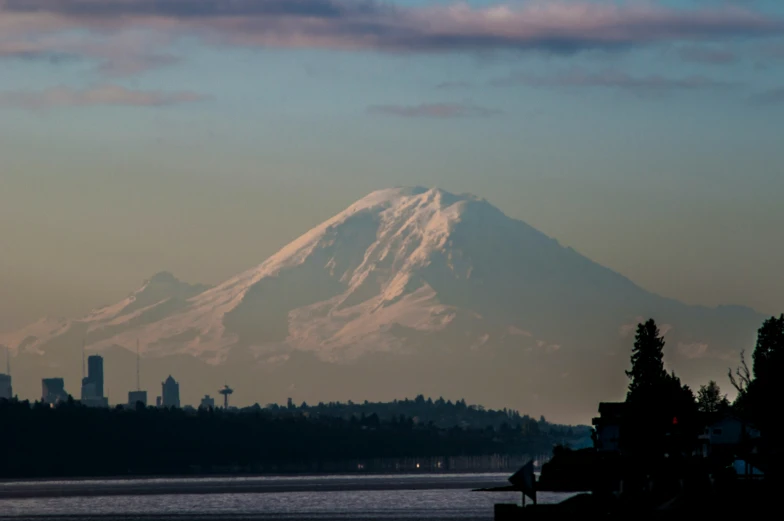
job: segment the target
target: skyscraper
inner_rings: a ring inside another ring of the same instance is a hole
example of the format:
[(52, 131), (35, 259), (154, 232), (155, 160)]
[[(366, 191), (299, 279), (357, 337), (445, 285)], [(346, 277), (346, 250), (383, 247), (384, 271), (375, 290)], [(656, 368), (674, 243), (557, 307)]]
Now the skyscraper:
[(7, 399), (9, 400), (13, 398), (12, 383), (10, 374), (4, 374), (0, 373), (0, 399)]
[(81, 396), (82, 403), (88, 406), (99, 407), (108, 407), (108, 401), (103, 395), (104, 382), (103, 367), (103, 358), (98, 355), (93, 355), (88, 358), (88, 376), (82, 379)]
[(94, 384), (96, 397), (104, 397), (104, 382), (103, 359), (100, 355), (93, 355), (88, 358), (88, 379)]
[(171, 375), (169, 375), (165, 382), (162, 383), (162, 403), (163, 407), (173, 407), (180, 408), (179, 385)]

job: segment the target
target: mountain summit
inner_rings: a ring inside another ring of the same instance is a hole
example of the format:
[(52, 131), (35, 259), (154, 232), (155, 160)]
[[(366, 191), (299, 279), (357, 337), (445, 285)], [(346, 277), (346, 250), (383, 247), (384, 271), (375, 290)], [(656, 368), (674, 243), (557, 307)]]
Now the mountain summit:
[(42, 321), (1, 339), (34, 367), (87, 343), (87, 349), (125, 357), (138, 343), (148, 367), (168, 367), (193, 382), (183, 386), (185, 401), (194, 403), (220, 375), (231, 378), (238, 398), (250, 403), (287, 395), (309, 400), (394, 398), (421, 393), (456, 397), (570, 419), (590, 417), (597, 400), (623, 397), (624, 375), (636, 322), (653, 315), (667, 333), (667, 360), (689, 384), (720, 377), (763, 320), (753, 310), (737, 307), (709, 308), (690, 306), (647, 292), (624, 277), (597, 264), (477, 197), (418, 187), (377, 190), (298, 238), (261, 264), (213, 287), (185, 284), (168, 273), (157, 274), (123, 301), (77, 320)]

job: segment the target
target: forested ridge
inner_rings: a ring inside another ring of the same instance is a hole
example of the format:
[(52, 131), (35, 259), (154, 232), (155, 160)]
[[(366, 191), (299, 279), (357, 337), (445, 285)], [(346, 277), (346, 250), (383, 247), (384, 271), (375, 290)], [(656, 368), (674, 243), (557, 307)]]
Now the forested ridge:
[[(324, 404), (313, 407), (253, 407), (240, 410), (184, 410), (147, 407), (103, 409), (86, 407), (70, 399), (53, 408), (43, 404), (0, 400), (0, 477), (19, 477), (178, 474), (219, 472), (229, 470), (240, 472), (270, 472), (297, 465), (317, 470), (320, 464), (387, 458), (431, 458), (460, 456), (545, 454), (556, 444), (584, 443), (591, 430), (587, 427), (557, 426), (507, 411), (487, 411), (465, 405), (464, 401), (449, 403), (419, 398), (386, 404)], [(382, 413), (364, 413), (375, 409)]]

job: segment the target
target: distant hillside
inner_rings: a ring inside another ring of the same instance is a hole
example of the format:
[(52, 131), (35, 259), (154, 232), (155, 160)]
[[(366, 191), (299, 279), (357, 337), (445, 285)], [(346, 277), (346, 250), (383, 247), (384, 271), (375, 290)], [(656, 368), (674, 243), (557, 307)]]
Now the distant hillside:
[(325, 417), (340, 418), (347, 420), (357, 419), (361, 420), (374, 415), (382, 422), (410, 421), (418, 425), (431, 425), (441, 429), (448, 429), (456, 427), (471, 429), (515, 430), (534, 436), (541, 435), (551, 439), (553, 443), (564, 443), (576, 448), (590, 446), (592, 428), (584, 425), (561, 425), (547, 422), (543, 415), (538, 420), (514, 410), (503, 409), (499, 410), (487, 409), (480, 405), (468, 405), (464, 399), (453, 402), (442, 397), (435, 400), (420, 395), (413, 399), (396, 400), (389, 402), (371, 402), (355, 403), (350, 401), (346, 403), (334, 402), (311, 405), (304, 403), (297, 405), (291, 401), (285, 406), (270, 404), (265, 409), (279, 415), (306, 415), (313, 418)]

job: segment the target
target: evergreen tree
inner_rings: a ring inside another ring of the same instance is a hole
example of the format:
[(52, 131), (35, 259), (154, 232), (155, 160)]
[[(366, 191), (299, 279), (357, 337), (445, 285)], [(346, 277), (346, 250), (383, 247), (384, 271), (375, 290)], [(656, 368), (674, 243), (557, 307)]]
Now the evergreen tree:
[(666, 383), (663, 394), (660, 397), (660, 403), (667, 408), (669, 413), (678, 418), (680, 422), (687, 421), (693, 421), (695, 416), (698, 411), (698, 404), (694, 394), (690, 387), (686, 385), (682, 385), (680, 379), (673, 372), (667, 375), (665, 379)]
[(753, 371), (750, 371), (741, 352), (741, 360), (742, 366), (736, 370), (735, 375), (730, 372), (730, 381), (738, 391), (738, 396), (734, 405), (736, 411), (752, 422), (764, 432), (775, 429), (778, 423), (775, 419), (776, 415), (771, 412), (780, 409), (780, 394), (778, 378), (784, 374), (784, 314), (777, 318), (774, 316), (766, 320), (759, 329), (755, 349), (753, 355)]
[(667, 376), (663, 363), (663, 348), (665, 343), (654, 320), (650, 319), (644, 324), (638, 324), (631, 359), (632, 369), (625, 374), (631, 379), (628, 389), (627, 402), (648, 402), (656, 399), (656, 393), (661, 390)]
[(773, 317), (766, 320), (758, 331), (758, 337), (753, 356), (753, 369), (755, 378), (766, 385), (784, 374), (784, 313), (779, 318)]
[(698, 411), (705, 413), (716, 413), (729, 407), (729, 403), (726, 395), (722, 395), (720, 388), (716, 382), (712, 380), (706, 385), (701, 385), (697, 395)]
[[(650, 319), (643, 324), (638, 324), (631, 359), (632, 370), (625, 372), (630, 380), (626, 401), (627, 407), (622, 428), (622, 444), (638, 461), (639, 469), (660, 460), (665, 453), (675, 450), (679, 453), (683, 450), (687, 452), (694, 448), (690, 446), (692, 438), (696, 439), (697, 417), (697, 403), (691, 389), (683, 384), (675, 374), (665, 372), (663, 360), (663, 350), (665, 343), (654, 320)], [(672, 447), (673, 443), (679, 444), (679, 448)]]

